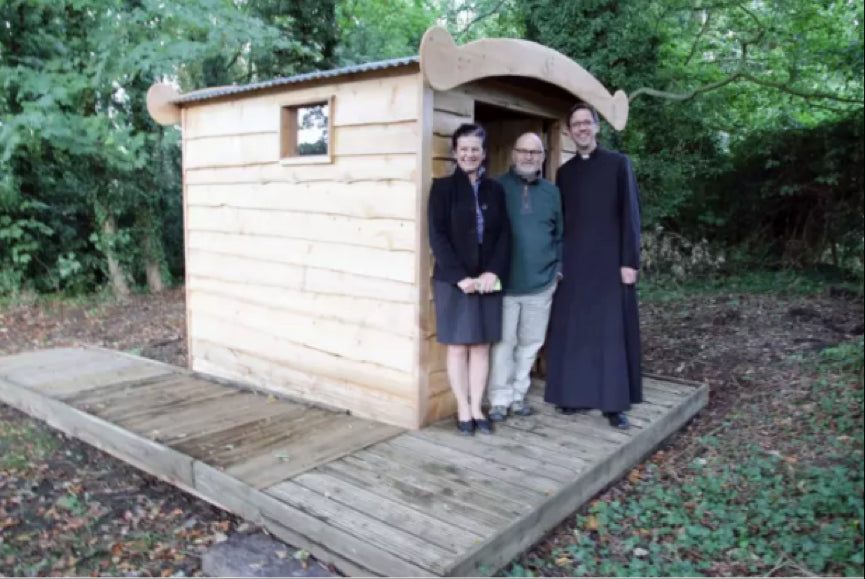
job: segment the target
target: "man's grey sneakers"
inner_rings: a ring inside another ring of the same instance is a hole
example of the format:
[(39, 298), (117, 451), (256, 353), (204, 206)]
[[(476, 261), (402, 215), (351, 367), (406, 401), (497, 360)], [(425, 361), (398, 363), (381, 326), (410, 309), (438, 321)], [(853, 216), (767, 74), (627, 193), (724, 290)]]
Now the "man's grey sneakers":
[(530, 416), (533, 412), (533, 408), (521, 401), (517, 401), (512, 403), (510, 407), (511, 414), (514, 416)]
[(488, 415), (488, 419), (494, 422), (501, 422), (505, 420), (507, 415), (507, 407), (503, 406), (493, 406), (490, 411)]

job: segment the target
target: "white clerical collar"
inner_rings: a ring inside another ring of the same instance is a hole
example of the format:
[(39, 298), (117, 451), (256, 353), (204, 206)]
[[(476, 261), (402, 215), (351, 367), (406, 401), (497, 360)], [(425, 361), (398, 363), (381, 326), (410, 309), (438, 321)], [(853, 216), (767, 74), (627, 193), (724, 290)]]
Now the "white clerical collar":
[(597, 145), (592, 150), (586, 153), (585, 153), (581, 151), (577, 151), (578, 155), (584, 160), (589, 160), (594, 154), (598, 149)]

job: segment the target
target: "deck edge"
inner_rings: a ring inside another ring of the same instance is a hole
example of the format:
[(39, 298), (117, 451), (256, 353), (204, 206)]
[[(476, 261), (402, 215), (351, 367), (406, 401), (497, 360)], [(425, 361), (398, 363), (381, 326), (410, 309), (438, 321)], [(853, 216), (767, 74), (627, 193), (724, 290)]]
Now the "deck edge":
[[(193, 458), (116, 425), (98, 417), (74, 408), (67, 403), (0, 377), (0, 401), (44, 422), (67, 435), (74, 437), (143, 471), (209, 502), (214, 503), (197, 493), (194, 487)], [(163, 465), (163, 469), (153, 468), (154, 463)]]
[(491, 576), (514, 557), (532, 545), (597, 493), (622, 476), (647, 456), (665, 439), (676, 432), (708, 404), (709, 386), (703, 383), (678, 405), (642, 431), (639, 437), (635, 437), (621, 447), (619, 452), (596, 464), (561, 489), (541, 506), (521, 517), (500, 534), (478, 545), (456, 561), (447, 572), (447, 576)]

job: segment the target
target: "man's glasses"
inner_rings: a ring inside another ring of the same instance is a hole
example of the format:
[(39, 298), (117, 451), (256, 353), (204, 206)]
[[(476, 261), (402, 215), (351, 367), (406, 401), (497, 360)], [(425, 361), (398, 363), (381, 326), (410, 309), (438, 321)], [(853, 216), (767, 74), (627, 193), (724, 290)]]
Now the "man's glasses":
[(535, 156), (537, 157), (545, 155), (543, 150), (531, 150), (519, 148), (514, 148), (514, 150), (518, 155), (527, 156)]
[(586, 120), (582, 121), (575, 121), (571, 123), (571, 127), (588, 128), (595, 124), (593, 120)]

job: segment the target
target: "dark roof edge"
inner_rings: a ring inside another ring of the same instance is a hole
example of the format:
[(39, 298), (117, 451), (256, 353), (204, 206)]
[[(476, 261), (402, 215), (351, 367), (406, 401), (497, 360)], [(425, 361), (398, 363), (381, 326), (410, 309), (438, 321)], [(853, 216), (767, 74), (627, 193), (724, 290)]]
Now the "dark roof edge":
[(180, 104), (208, 100), (219, 97), (253, 92), (265, 89), (301, 83), (316, 80), (333, 78), (352, 74), (396, 68), (407, 66), (414, 64), (419, 64), (420, 60), (418, 56), (406, 57), (379, 61), (322, 71), (317, 71), (288, 77), (278, 78), (266, 81), (244, 85), (236, 85), (208, 88), (188, 93), (170, 101), (175, 104)]

